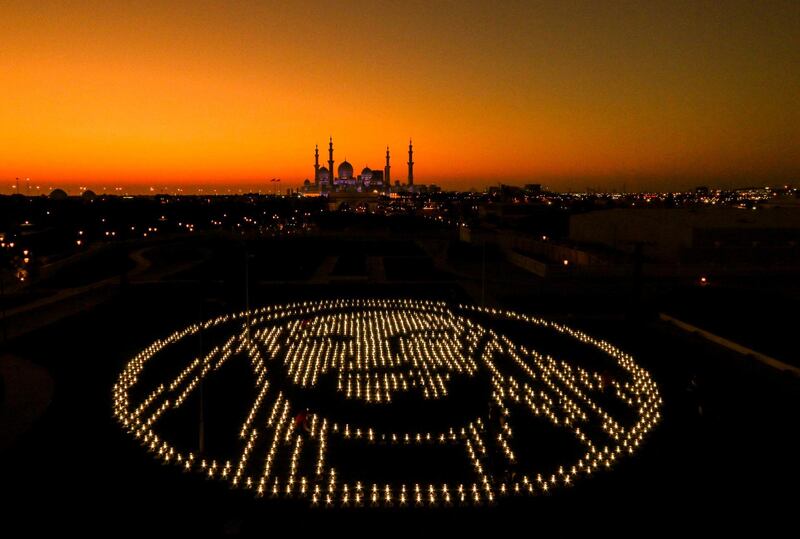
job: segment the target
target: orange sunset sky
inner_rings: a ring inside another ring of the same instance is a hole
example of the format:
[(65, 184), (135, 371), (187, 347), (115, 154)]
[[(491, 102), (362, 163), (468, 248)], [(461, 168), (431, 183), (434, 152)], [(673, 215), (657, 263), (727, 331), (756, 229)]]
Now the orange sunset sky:
[(183, 188), (270, 188), (269, 179), (279, 177), (285, 189), (313, 176), (313, 146), (317, 142), (326, 161), (328, 135), (334, 136), (336, 163), (346, 158), (356, 167), (382, 168), (386, 144), (393, 148), (392, 179), (405, 179), (408, 137), (414, 137), (416, 183), (435, 183), (449, 189), (481, 188), (489, 184), (539, 182), (555, 189), (678, 189), (704, 184), (723, 187), (800, 182), (800, 2), (609, 1), (499, 2), (444, 1), (251, 2), (2, 2), (0, 10), (0, 192), (12, 193), (16, 177), (29, 178), (33, 189), (124, 186), (131, 192)]

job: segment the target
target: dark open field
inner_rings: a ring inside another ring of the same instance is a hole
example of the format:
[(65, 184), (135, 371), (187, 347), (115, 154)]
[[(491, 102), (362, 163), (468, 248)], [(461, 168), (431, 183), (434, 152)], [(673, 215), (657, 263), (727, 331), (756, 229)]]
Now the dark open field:
[[(800, 477), (797, 464), (797, 380), (644, 317), (640, 319), (587, 317), (573, 313), (569, 324), (615, 344), (632, 355), (654, 375), (664, 398), (663, 420), (634, 457), (622, 460), (615, 468), (543, 497), (506, 499), (497, 506), (393, 509), (310, 509), (305, 501), (255, 499), (251, 494), (162, 465), (119, 428), (111, 414), (111, 386), (127, 360), (156, 339), (197, 321), (244, 308), (243, 263), (230, 262), (241, 248), (232, 244), (214, 247), (214, 256), (194, 269), (160, 283), (125, 285), (110, 301), (10, 342), (7, 351), (48, 368), (55, 380), (55, 396), (45, 415), (2, 456), (4, 519), (13, 529), (113, 534), (124, 531), (152, 535), (170, 532), (209, 534), (240, 533), (261, 535), (287, 525), (296, 530), (337, 530), (339, 526), (368, 534), (385, 528), (434, 529), (485, 526), (513, 529), (624, 529), (629, 521), (649, 526), (689, 526), (698, 521), (710, 526), (732, 527), (744, 522), (765, 524), (789, 521), (798, 498), (791, 492)], [(312, 284), (297, 278), (295, 283), (268, 283), (281, 275), (312, 275), (321, 260), (318, 250), (303, 248), (295, 258), (283, 243), (286, 255), (265, 259), (269, 246), (251, 246), (256, 257), (250, 268), (252, 307), (309, 298), (402, 297), (445, 300), (455, 304), (474, 301), (456, 279), (440, 283), (401, 284), (364, 282)], [(463, 473), (448, 455), (404, 454), (394, 447), (339, 452), (343, 467), (366, 469), (390, 462), (397, 476), (406, 476), (416, 463), (445, 475)], [(241, 395), (228, 391), (224, 382), (208, 389), (207, 400), (220, 416), (209, 415), (207, 440), (227, 438), (225, 417), (241, 414)], [(499, 328), (513, 338), (553, 356), (592, 363), (591, 357), (551, 336), (511, 326)], [(552, 458), (547, 448), (562, 447), (552, 432), (526, 438), (525, 449), (539, 459)], [(515, 309), (537, 315), (537, 304), (529, 299)], [(426, 408), (412, 403), (411, 414), (426, 414)], [(191, 445), (195, 433), (176, 434)], [(460, 396), (462, 407), (471, 405), (469, 394)], [(232, 367), (231, 377), (246, 375), (245, 371)], [(351, 256), (352, 244), (343, 253)]]

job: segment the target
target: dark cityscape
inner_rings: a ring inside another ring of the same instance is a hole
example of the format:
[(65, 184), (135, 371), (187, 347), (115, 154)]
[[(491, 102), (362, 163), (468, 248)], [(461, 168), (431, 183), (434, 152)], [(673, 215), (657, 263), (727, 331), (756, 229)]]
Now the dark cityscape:
[[(586, 3), (488, 6), (483, 1), (410, 6), (406, 16), (392, 2), (375, 3), (397, 20), (382, 31), (372, 5), (354, 1), (325, 3), (320, 10), (339, 24), (351, 16), (365, 34), (338, 34), (330, 50), (353, 57), (351, 76), (335, 81), (328, 101), (316, 102), (318, 79), (294, 66), (322, 41), (305, 6), (150, 4), (145, 8), (48, 6), (36, 15), (22, 3), (1, 8), (21, 36), (51, 29), (58, 15), (76, 23), (36, 45), (14, 45), (16, 74), (64, 81), (62, 92), (41, 87), (0, 112), (6, 132), (22, 114), (43, 110), (0, 150), (0, 467), (3, 537), (79, 534), (158, 536), (267, 536), (274, 533), (343, 536), (582, 533), (638, 536), (656, 532), (789, 534), (797, 525), (800, 440), (800, 364), (796, 344), (800, 291), (800, 119), (783, 92), (797, 86), (797, 49), (787, 52), (800, 27), (797, 3), (707, 5)], [(678, 100), (655, 103), (660, 93), (628, 71), (641, 60), (675, 95), (697, 91), (706, 107), (729, 106), (726, 91), (747, 84), (754, 121), (731, 122)], [(400, 61), (389, 40), (407, 46), (432, 88), (394, 81), (381, 96), (372, 93), (374, 62)], [(791, 82), (758, 86), (747, 70), (714, 78), (691, 59), (694, 46), (721, 64), (744, 66), (762, 59), (764, 76)], [(550, 73), (552, 86), (514, 71), (530, 64), (546, 69), (545, 51), (565, 64)], [(599, 58), (639, 94), (595, 73), (585, 89), (586, 69)], [(654, 118), (663, 124), (664, 147), (636, 140)], [(583, 115), (560, 109), (556, 80), (575, 83), (568, 96)], [(596, 99), (623, 117), (597, 129)], [(524, 24), (546, 31), (541, 19), (552, 22), (560, 52)], [(293, 87), (252, 93), (275, 72)], [(62, 54), (74, 77), (39, 54), (44, 50)], [(115, 63), (123, 34), (140, 48)], [(288, 42), (262, 36), (257, 23), (267, 23)], [(573, 44), (604, 43), (617, 52), (593, 52)], [(649, 29), (661, 37), (642, 41), (650, 60), (633, 43)], [(184, 63), (181, 70), (165, 70), (159, 54)], [(200, 76), (192, 57), (217, 67)], [(284, 29), (298, 22), (309, 43)], [(444, 92), (449, 83), (461, 85), (451, 104)], [(149, 39), (134, 32), (140, 22), (156, 33)], [(249, 113), (232, 105), (238, 98), (256, 107)], [(688, 125), (710, 128), (702, 142)], [(405, 117), (409, 103), (419, 108), (419, 119)], [(107, 82), (107, 94), (82, 79)], [(255, 132), (252, 117), (273, 123)], [(224, 23), (243, 34), (217, 33)], [(499, 87), (482, 86), (490, 73)], [(667, 42), (676, 56), (660, 56)], [(59, 124), (74, 112), (81, 121)]]

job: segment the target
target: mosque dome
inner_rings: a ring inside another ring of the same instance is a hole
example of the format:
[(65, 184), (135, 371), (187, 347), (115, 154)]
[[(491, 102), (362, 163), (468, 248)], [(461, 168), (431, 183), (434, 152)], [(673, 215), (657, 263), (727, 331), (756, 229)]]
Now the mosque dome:
[(64, 200), (68, 198), (68, 195), (63, 189), (57, 188), (50, 193), (49, 198), (53, 200)]
[(352, 166), (349, 162), (345, 160), (339, 165), (338, 170), (338, 177), (341, 179), (352, 179), (354, 170)]
[(361, 173), (363, 177), (364, 176), (373, 174), (372, 173), (372, 170), (367, 167), (366, 167), (364, 168), (363, 168)]

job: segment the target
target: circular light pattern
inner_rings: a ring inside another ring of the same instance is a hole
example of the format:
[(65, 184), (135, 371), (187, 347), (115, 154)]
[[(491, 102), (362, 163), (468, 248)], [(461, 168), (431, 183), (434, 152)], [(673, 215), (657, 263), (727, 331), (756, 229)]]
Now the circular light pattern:
[[(122, 426), (161, 461), (252, 491), (256, 495), (300, 498), (315, 506), (425, 506), (493, 503), (507, 497), (544, 494), (611, 466), (623, 455), (633, 454), (660, 419), (661, 397), (653, 378), (628, 355), (612, 345), (565, 326), (515, 312), (429, 301), (349, 299), (314, 302), (301, 302), (227, 315), (188, 327), (150, 345), (127, 364), (113, 388), (114, 414)], [(227, 404), (241, 404), (230, 438), (199, 454), (185, 434), (197, 431), (201, 386), (226, 376), (223, 393)], [(497, 327), (551, 331), (556, 338), (578, 341), (572, 363), (532, 349), (493, 329)], [(560, 454), (556, 443), (547, 463), (539, 460), (550, 439), (540, 432), (557, 433), (569, 441), (570, 450)], [(206, 351), (182, 363), (180, 344), (202, 337)]]

